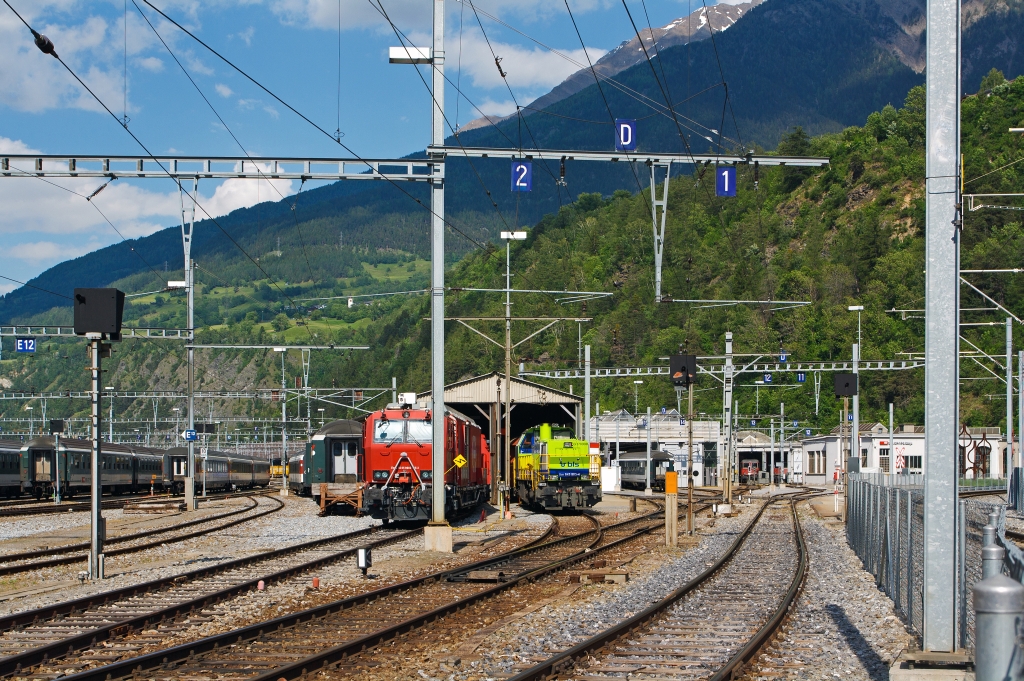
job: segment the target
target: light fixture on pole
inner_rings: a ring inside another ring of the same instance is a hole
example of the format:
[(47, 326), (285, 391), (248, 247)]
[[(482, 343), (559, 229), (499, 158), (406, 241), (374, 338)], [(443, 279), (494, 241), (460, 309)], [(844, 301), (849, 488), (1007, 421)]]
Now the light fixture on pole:
[(27, 406), (24, 408), (30, 412), (29, 417), (29, 434), (31, 437), (34, 433), (34, 428), (33, 413), (34, 407), (30, 406)]
[(759, 405), (759, 387), (764, 384), (764, 380), (755, 380), (755, 400), (756, 398), (755, 413), (756, 415), (760, 416)]
[(643, 384), (645, 382), (642, 380), (634, 380), (634, 404), (635, 402), (634, 412), (635, 414), (639, 413), (638, 410), (638, 386)]
[(318, 408), (318, 412), (320, 412), (321, 426), (322, 429), (324, 426), (324, 416), (325, 408)]

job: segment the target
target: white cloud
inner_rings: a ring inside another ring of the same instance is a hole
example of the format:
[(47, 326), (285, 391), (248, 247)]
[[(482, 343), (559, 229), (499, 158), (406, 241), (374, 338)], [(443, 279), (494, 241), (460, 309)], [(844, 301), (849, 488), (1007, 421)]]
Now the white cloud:
[(154, 57), (148, 57), (137, 60), (136, 63), (142, 68), (152, 72), (159, 72), (163, 71), (164, 65), (163, 61), (161, 59)]
[(78, 257), (93, 250), (96, 246), (82, 246), (65, 243), (57, 243), (50, 241), (42, 241), (17, 244), (6, 249), (7, 256), (27, 261), (32, 264), (38, 264), (46, 262), (57, 262)]
[(276, 109), (271, 106), (267, 105), (268, 106), (263, 106), (263, 110), (276, 120), (279, 119), (279, 113)]
[[(282, 22), (337, 31), (339, 5), (337, 0), (270, 0), (270, 7)], [(500, 16), (514, 15), (517, 19), (528, 22), (537, 21), (554, 14), (565, 15), (563, 3), (546, 0), (475, 0), (474, 5), (486, 12)], [(392, 21), (404, 32), (415, 30), (429, 30), (431, 21), (431, 3), (426, 0), (387, 0), (383, 5)], [(385, 28), (390, 32), (390, 26), (380, 13), (366, 0), (341, 0), (341, 24), (346, 29), (371, 28)], [(579, 14), (610, 5), (613, 0), (576, 0), (570, 4), (574, 13)], [(457, 16), (461, 9), (458, 2), (448, 2), (449, 15)]]
[[(469, 75), (475, 88), (504, 88), (504, 82), (494, 61), (495, 55), (501, 59), (500, 66), (507, 75), (507, 81), (518, 96), (527, 97), (525, 90), (538, 91), (538, 95), (556, 86), (581, 68), (574, 63), (539, 47), (527, 48), (518, 45), (491, 40), (491, 49), (478, 31), (462, 36), (462, 66), (464, 75)], [(564, 49), (560, 51), (577, 63), (586, 65), (588, 53), (591, 61), (596, 61), (605, 54), (604, 50), (588, 47), (586, 52), (581, 48), (572, 50)]]
[[(4, 179), (0, 184), (0, 238), (4, 243), (4, 255), (9, 262), (20, 261), (19, 271), (28, 268), (34, 272), (121, 240), (96, 208), (103, 212), (125, 238), (139, 238), (179, 223), (181, 203), (177, 191), (161, 192), (168, 182), (148, 182), (141, 186), (121, 180), (112, 182), (88, 204), (84, 198), (54, 186), (58, 185), (87, 197), (106, 181), (101, 178), (49, 178), (53, 185), (32, 177)], [(257, 202), (276, 201), (295, 192), (295, 184), (288, 180), (263, 180), (229, 179), (214, 186), (209, 182), (200, 185), (198, 219), (222, 216), (239, 208), (254, 206)], [(18, 140), (0, 137), (0, 153), (32, 155), (40, 152)], [(12, 161), (12, 167), (32, 171), (32, 162)], [(67, 165), (52, 163), (45, 167), (60, 168)]]
[[(497, 101), (488, 98), (475, 103), (484, 114), (490, 116), (506, 116), (516, 112), (516, 107), (515, 102), (511, 100)], [(473, 109), (473, 117), (479, 117), (479, 112)]]
[(254, 37), (255, 29), (253, 26), (249, 26), (244, 30), (238, 33), (229, 35), (229, 38), (233, 38), (236, 37), (245, 42), (246, 46), (251, 46), (252, 38)]
[(227, 85), (220, 83), (215, 84), (215, 88), (218, 94), (225, 98), (231, 97), (234, 93)]

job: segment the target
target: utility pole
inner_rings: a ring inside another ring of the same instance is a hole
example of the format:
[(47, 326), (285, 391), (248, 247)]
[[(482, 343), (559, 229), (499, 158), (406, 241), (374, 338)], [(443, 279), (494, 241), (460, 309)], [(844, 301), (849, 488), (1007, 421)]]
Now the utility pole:
[(1012, 326), (1012, 318), (1007, 317), (1006, 323), (1006, 446), (1004, 476), (1007, 482), (1007, 500), (1010, 501), (1012, 463), (1013, 459), (1013, 417), (1014, 413), (1013, 404), (1013, 356), (1012, 347), (1013, 343)]
[(694, 416), (693, 405), (693, 382), (689, 381), (687, 386), (688, 398), (688, 411), (687, 415), (688, 435), (687, 478), (687, 534), (692, 536), (694, 529), (693, 498), (693, 420)]
[(281, 496), (288, 496), (288, 472), (287, 449), (287, 408), (285, 364), (285, 358), (286, 348), (280, 348), (282, 369), (281, 390), (282, 415), (281, 418), (282, 429), (281, 444), (282, 485)]
[[(195, 431), (194, 371), (194, 346), (195, 342), (194, 321), (194, 263), (190, 256), (191, 243), (194, 232), (195, 209), (198, 187), (198, 176), (195, 176), (193, 186), (191, 216), (186, 226), (184, 207), (182, 204), (182, 242), (183, 240), (185, 286), (187, 297), (187, 371), (188, 409), (187, 430)], [(185, 483), (185, 493), (186, 511), (196, 510), (195, 489), (195, 475), (196, 465), (194, 441), (190, 438), (187, 442), (188, 453), (187, 472)]]
[[(448, 553), (452, 552), (452, 531), (445, 518), (445, 425), (444, 386), (445, 348), (444, 259), (445, 213), (444, 192), (445, 168), (443, 152), (435, 157), (431, 187), (431, 323), (432, 443), (431, 520), (425, 531), (425, 543), (427, 550), (436, 550)], [(432, 103), (431, 142), (433, 146), (443, 146), (445, 137), (444, 132), (444, 63), (445, 59), (444, 40), (445, 0), (433, 0), (433, 42), (431, 54), (432, 74)]]
[(731, 331), (726, 331), (725, 336), (725, 362), (723, 376), (723, 421), (725, 426), (724, 443), (725, 452), (722, 461), (723, 503), (730, 506), (732, 502), (732, 471), (733, 399), (734, 368), (733, 363), (733, 336)]
[(959, 350), (959, 246), (962, 215), (960, 152), (960, 32), (961, 10), (959, 0), (928, 0), (926, 11), (926, 126), (925, 211), (925, 459), (929, 468), (924, 481), (924, 553), (922, 649), (926, 652), (955, 652), (956, 547), (949, 539), (956, 536), (958, 496)]
[(100, 386), (102, 357), (109, 356), (110, 347), (102, 342), (100, 334), (89, 334), (90, 342), (92, 384), (91, 405), (92, 428), (91, 469), (91, 519), (89, 573), (90, 579), (104, 579), (104, 569), (103, 545), (105, 540), (105, 522), (101, 510), (102, 481), (101, 458), (101, 390)]
[(591, 412), (591, 382), (590, 380), (591, 376), (590, 372), (591, 364), (591, 347), (589, 344), (584, 347), (584, 363), (585, 377), (584, 381), (585, 401), (584, 438), (588, 443), (591, 441), (590, 416)]
[(652, 489), (651, 485), (654, 475), (651, 469), (651, 450), (652, 446), (651, 439), (651, 409), (648, 405), (647, 410), (647, 417), (645, 429), (646, 431), (646, 482), (644, 494), (649, 497), (652, 493)]
[(852, 361), (852, 372), (857, 378), (858, 391), (853, 396), (853, 424), (851, 432), (851, 456), (856, 456), (859, 462), (861, 459), (859, 408), (859, 395), (860, 387), (858, 365), (860, 350), (860, 344), (853, 344)]

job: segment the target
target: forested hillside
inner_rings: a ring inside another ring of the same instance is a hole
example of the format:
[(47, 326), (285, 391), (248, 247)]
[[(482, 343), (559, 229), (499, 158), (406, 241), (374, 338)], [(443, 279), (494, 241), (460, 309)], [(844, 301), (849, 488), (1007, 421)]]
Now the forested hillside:
[[(614, 296), (583, 305), (558, 305), (551, 296), (515, 296), (514, 314), (521, 316), (586, 316), (594, 319), (583, 327), (583, 342), (592, 345), (595, 366), (651, 364), (680, 348), (698, 354), (722, 353), (724, 332), (733, 331), (738, 353), (789, 351), (792, 360), (848, 359), (858, 321), (847, 305), (863, 304), (863, 358), (900, 359), (923, 350), (923, 256), (924, 91), (914, 87), (899, 109), (889, 106), (868, 116), (863, 126), (811, 138), (798, 127), (785, 136), (779, 152), (830, 156), (832, 165), (824, 169), (762, 168), (756, 187), (751, 168), (740, 167), (737, 198), (716, 198), (710, 176), (673, 178), (670, 193), (664, 291), (675, 298), (808, 300), (809, 306), (777, 311), (765, 306), (699, 308), (678, 303), (654, 304), (649, 195), (620, 191), (609, 197), (589, 193), (537, 223), (512, 250), (513, 283), (520, 288), (611, 291)], [(200, 272), (202, 341), (348, 343), (369, 345), (369, 351), (314, 351), (310, 383), (317, 386), (385, 386), (396, 375), (402, 390), (425, 390), (429, 384), (428, 300), (422, 295), (330, 301), (295, 310), (267, 282), (211, 268)], [(1020, 191), (1024, 183), (1024, 143), (1007, 128), (1024, 125), (1024, 77), (1008, 83), (992, 73), (982, 93), (963, 100), (963, 145), (967, 191), (981, 193)], [(984, 210), (966, 214), (962, 245), (963, 269), (1016, 268), (1024, 259), (1024, 232), (1019, 211)], [(290, 281), (292, 299), (376, 289), (407, 290), (424, 286), (428, 263), (397, 249), (388, 261), (302, 282)], [(110, 365), (110, 382), (120, 388), (180, 388), (184, 383), (183, 352), (172, 343), (125, 340)], [(82, 343), (53, 341), (35, 356), (3, 360), (2, 379), (8, 388), (46, 390), (86, 386)], [(811, 382), (798, 386), (793, 375), (780, 375), (756, 398), (750, 375), (739, 382), (740, 413), (773, 413), (781, 400), (794, 419), (828, 428), (836, 423), (837, 407), (825, 381), (817, 419)], [(202, 388), (274, 387), (280, 383), (279, 356), (269, 352), (199, 353)], [(895, 402), (898, 422), (922, 422), (923, 371), (866, 374), (863, 380), (862, 420), (883, 420), (889, 400)], [(502, 368), (502, 350), (453, 322), (448, 327), (447, 381)], [(981, 366), (965, 360), (961, 373), (974, 379), (963, 384), (963, 417), (971, 425), (1003, 424), (1003, 385)], [(514, 361), (530, 368), (562, 368), (576, 365), (578, 328), (566, 323), (517, 348)], [(472, 251), (449, 270), (450, 287), (501, 288), (505, 253), (490, 246)], [(1024, 283), (1012, 274), (971, 275), (973, 282), (1016, 313), (1024, 312)], [(453, 291), (448, 294), (448, 316), (501, 315), (500, 295)], [(141, 323), (181, 316), (182, 300), (164, 295), (135, 298), (126, 316)], [(602, 409), (632, 406), (633, 382), (600, 380), (593, 385)], [(991, 354), (1004, 352), (1004, 327), (964, 326), (963, 336)], [(650, 379), (640, 389), (640, 406), (673, 406), (676, 400), (668, 382)], [(707, 380), (697, 394), (697, 409), (710, 414), (720, 412), (721, 387)], [(217, 406), (240, 413), (272, 412), (272, 406), (234, 402)], [(970, 321), (1003, 321), (1002, 312), (965, 312)], [(963, 307), (992, 307), (964, 288)], [(518, 321), (513, 334), (521, 338), (537, 327)], [(330, 263), (332, 246), (319, 246), (317, 257)], [(148, 402), (130, 407), (142, 416), (152, 407)], [(299, 374), (297, 352), (287, 372)], [(346, 412), (330, 406), (326, 417)]]

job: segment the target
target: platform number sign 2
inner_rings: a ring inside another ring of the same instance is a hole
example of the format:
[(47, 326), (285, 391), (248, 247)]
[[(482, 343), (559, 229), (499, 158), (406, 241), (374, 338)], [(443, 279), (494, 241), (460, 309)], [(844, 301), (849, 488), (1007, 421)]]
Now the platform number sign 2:
[(34, 353), (36, 350), (36, 338), (24, 338), (20, 337), (16, 339), (16, 352), (21, 353)]
[(720, 197), (732, 197), (736, 196), (736, 168), (733, 166), (723, 166), (716, 169), (716, 195)]
[(615, 151), (635, 151), (637, 146), (636, 123), (636, 119), (615, 119)]
[(527, 161), (519, 160), (513, 160), (511, 168), (511, 192), (528, 192), (532, 191), (532, 163)]

